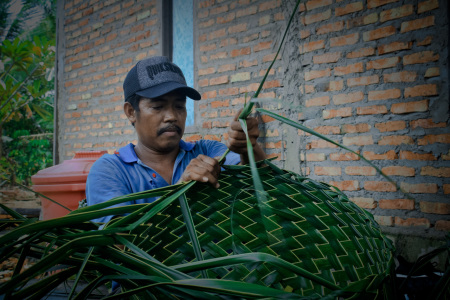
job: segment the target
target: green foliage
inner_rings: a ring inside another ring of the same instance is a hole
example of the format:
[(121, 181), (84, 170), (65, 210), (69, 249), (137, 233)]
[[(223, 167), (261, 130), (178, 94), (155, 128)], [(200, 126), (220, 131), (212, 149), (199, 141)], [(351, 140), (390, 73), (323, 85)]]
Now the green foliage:
[(55, 44), (56, 26), (55, 21), (56, 1), (38, 0), (18, 0), (8, 1), (0, 0), (0, 35), (3, 40), (0, 49), (0, 157), (1, 177), (14, 182), (16, 179), (21, 183), (29, 185), (31, 176), (41, 169), (52, 165), (52, 147), (54, 87)]
[(7, 157), (14, 166), (16, 180), (26, 185), (31, 185), (30, 177), (35, 174), (40, 170), (53, 165), (52, 150), (52, 135), (40, 135), (34, 136), (27, 130), (18, 130), (13, 132), (11, 142), (6, 142), (4, 146), (8, 153)]

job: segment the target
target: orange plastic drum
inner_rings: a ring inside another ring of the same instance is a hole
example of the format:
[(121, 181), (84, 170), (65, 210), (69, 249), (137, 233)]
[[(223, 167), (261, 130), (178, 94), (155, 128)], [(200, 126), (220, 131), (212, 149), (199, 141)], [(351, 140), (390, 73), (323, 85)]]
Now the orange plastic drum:
[[(33, 190), (40, 193), (53, 200), (72, 210), (77, 209), (79, 202), (85, 198), (86, 179), (92, 164), (107, 151), (81, 151), (76, 153), (72, 160), (67, 160), (60, 164), (40, 171), (31, 177)], [(42, 215), (42, 219), (46, 220), (63, 216), (69, 213), (69, 210), (45, 198), (41, 197)]]

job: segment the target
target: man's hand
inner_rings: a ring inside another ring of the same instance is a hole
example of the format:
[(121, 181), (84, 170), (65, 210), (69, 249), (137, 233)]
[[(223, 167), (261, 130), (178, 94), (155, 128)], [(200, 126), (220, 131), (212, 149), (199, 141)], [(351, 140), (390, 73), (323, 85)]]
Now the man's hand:
[[(248, 164), (248, 152), (247, 145), (246, 136), (238, 119), (240, 112), (239, 111), (230, 125), (228, 133), (228, 139), (226, 142), (228, 148), (232, 151), (241, 155), (241, 164)], [(248, 134), (253, 148), (256, 161), (262, 160), (266, 158), (265, 153), (257, 142), (260, 132), (258, 126), (258, 120), (253, 117), (248, 117), (246, 120)]]
[(179, 182), (186, 182), (192, 180), (202, 182), (209, 182), (214, 188), (219, 188), (218, 178), (220, 171), (220, 166), (218, 161), (216, 158), (212, 158), (201, 154), (191, 161), (181, 176)]

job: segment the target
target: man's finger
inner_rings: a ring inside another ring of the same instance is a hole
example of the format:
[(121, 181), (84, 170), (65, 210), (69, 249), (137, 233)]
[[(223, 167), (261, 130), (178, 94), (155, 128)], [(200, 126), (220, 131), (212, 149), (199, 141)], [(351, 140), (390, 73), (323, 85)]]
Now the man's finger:
[(242, 107), (235, 116), (234, 119), (234, 121), (238, 121), (239, 117), (239, 116), (241, 113), (243, 109)]

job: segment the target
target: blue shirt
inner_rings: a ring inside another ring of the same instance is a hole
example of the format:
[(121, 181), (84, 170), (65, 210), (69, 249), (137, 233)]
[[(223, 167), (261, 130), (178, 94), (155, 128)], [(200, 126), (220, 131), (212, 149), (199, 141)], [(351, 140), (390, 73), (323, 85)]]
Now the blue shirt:
[[(134, 145), (130, 143), (126, 146), (119, 149), (118, 153), (114, 154), (105, 154), (94, 163), (91, 168), (87, 178), (86, 191), (87, 204), (92, 205), (104, 202), (115, 197), (162, 187), (170, 185), (156, 171), (141, 162), (134, 149)], [(202, 154), (211, 157), (221, 156), (227, 148), (224, 144), (210, 140), (201, 140), (194, 143), (188, 143), (180, 140), (180, 151), (177, 156), (174, 166), (171, 184), (177, 183), (191, 160)], [(226, 158), (225, 164), (230, 165), (238, 164), (240, 161), (240, 155), (230, 151)], [(148, 203), (155, 201), (158, 197), (153, 197), (126, 202), (118, 205), (122, 205)], [(113, 216), (109, 216), (93, 220), (97, 222), (109, 222)]]

